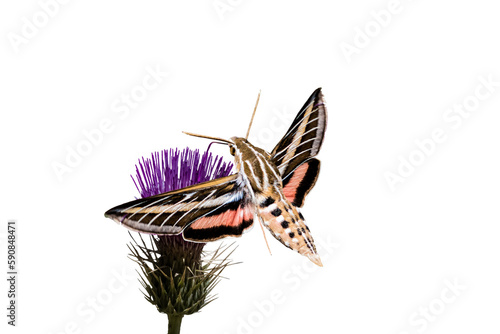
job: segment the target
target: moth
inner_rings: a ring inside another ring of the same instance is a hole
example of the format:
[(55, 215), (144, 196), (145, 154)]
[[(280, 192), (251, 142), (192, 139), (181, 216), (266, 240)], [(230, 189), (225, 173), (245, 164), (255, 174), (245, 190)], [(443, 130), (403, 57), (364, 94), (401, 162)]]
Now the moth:
[(196, 242), (208, 242), (227, 237), (239, 237), (252, 226), (256, 219), (268, 229), (271, 235), (287, 247), (307, 257), (318, 266), (322, 265), (309, 229), (300, 211), (306, 196), (314, 186), (319, 175), (320, 161), (314, 158), (318, 153), (322, 144), (327, 123), (327, 113), (321, 88), (317, 88), (312, 94), (300, 110), (286, 133), (270, 153), (251, 144), (247, 139), (257, 106), (256, 104), (246, 137), (231, 137), (230, 140), (186, 133), (190, 135), (211, 139), (228, 145), (230, 153), (234, 157), (236, 170), (235, 174), (158, 195), (131, 201), (108, 210), (104, 215), (132, 230), (144, 233), (162, 235), (182, 234), (185, 240)]

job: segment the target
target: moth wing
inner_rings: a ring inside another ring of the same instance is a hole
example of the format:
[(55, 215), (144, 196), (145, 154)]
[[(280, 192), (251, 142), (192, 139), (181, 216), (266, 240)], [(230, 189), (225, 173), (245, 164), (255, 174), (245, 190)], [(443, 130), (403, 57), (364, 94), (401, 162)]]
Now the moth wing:
[(283, 179), (289, 177), (291, 173), (304, 162), (317, 155), (322, 144), (327, 122), (327, 113), (321, 88), (317, 88), (311, 95), (299, 112), (288, 130), (284, 136), (276, 146), (271, 153), (271, 158), (280, 172)]
[(282, 179), (283, 189), (283, 193), (288, 200), (295, 206), (302, 207), (306, 196), (316, 183), (319, 174), (320, 166), (320, 160), (313, 158), (304, 162), (284, 178)]
[(249, 196), (239, 202), (239, 205), (229, 209), (221, 210), (216, 210), (198, 219), (185, 228), (183, 232), (183, 236), (185, 240), (200, 242), (206, 242), (215, 240), (230, 236), (235, 237), (239, 237), (253, 225), (254, 207), (250, 200)]
[[(227, 212), (237, 211), (241, 216), (240, 206), (247, 210), (251, 209), (248, 195), (241, 179), (237, 173), (229, 176), (216, 179), (188, 187), (141, 199), (134, 200), (115, 207), (106, 212), (105, 216), (123, 225), (129, 229), (140, 232), (159, 235), (178, 234), (184, 231), (194, 222), (201, 218), (217, 216)], [(225, 219), (229, 219), (229, 214), (217, 220), (218, 225), (230, 224)], [(219, 235), (212, 229), (211, 241), (228, 235)], [(241, 222), (242, 225), (249, 225), (246, 220)], [(234, 216), (231, 225), (235, 225)], [(248, 218), (247, 214), (243, 217)]]

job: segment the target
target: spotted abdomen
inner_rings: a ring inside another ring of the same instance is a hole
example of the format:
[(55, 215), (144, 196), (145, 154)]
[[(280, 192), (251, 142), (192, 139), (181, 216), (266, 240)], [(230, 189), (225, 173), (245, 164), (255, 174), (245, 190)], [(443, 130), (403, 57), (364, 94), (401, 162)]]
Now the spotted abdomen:
[(257, 208), (260, 217), (264, 225), (271, 233), (274, 237), (287, 247), (298, 252), (303, 255), (308, 257), (311, 261), (320, 266), (322, 266), (320, 258), (316, 250), (313, 239), (301, 213), (299, 212), (298, 208), (294, 206), (283, 196), (266, 196), (257, 196), (257, 200), (260, 200)]

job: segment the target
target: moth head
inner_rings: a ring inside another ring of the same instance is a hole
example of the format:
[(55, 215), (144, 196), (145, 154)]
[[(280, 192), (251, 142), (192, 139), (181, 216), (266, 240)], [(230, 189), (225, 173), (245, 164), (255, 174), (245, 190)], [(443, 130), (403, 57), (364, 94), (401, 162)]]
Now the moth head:
[(244, 138), (235, 136), (230, 138), (231, 143), (229, 144), (230, 152), (231, 155), (235, 156), (236, 152), (240, 152), (245, 149), (244, 147), (247, 142), (248, 144), (248, 141)]

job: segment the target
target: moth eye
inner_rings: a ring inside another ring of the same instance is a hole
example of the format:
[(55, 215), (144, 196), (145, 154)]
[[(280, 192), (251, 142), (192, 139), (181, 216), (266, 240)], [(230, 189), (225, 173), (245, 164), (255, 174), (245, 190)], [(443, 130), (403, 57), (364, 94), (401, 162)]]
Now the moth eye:
[(235, 148), (232, 146), (230, 146), (229, 151), (230, 149), (230, 154), (234, 156), (235, 154)]

